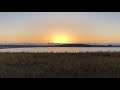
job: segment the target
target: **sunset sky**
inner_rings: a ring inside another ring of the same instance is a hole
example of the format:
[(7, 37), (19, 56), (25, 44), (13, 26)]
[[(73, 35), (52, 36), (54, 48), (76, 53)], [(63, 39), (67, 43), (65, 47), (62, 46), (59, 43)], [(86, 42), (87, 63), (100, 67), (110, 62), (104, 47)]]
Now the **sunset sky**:
[(45, 43), (57, 43), (61, 42), (64, 43), (120, 43), (120, 12), (0, 12), (0, 43)]

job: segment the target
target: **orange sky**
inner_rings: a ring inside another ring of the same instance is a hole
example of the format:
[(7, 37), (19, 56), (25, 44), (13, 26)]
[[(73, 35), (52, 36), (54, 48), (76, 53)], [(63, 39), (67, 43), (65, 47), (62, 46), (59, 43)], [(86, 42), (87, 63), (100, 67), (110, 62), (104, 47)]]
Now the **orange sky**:
[(5, 12), (0, 12), (0, 43), (4, 42), (11, 43), (53, 43), (57, 42), (66, 43), (120, 43), (120, 13), (99, 13), (95, 12), (93, 13), (88, 12), (82, 13), (84, 12), (50, 12), (31, 12), (17, 13), (11, 12), (3, 13)]

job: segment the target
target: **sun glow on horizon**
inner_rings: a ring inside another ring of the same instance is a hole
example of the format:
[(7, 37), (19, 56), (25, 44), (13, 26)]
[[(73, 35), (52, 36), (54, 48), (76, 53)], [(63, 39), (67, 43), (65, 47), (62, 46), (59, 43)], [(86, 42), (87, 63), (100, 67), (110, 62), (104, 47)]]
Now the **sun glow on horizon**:
[(67, 36), (69, 35), (59, 34), (55, 34), (57, 35), (53, 35), (51, 41), (50, 39), (51, 43), (70, 43), (70, 37)]

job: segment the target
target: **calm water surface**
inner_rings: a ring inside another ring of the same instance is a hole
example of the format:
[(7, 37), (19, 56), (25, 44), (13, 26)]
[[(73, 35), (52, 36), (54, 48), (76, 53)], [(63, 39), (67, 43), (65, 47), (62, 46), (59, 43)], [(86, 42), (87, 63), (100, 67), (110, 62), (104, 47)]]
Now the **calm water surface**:
[(0, 49), (0, 52), (55, 52), (53, 53), (62, 52), (109, 52), (107, 51), (112, 52), (120, 52), (120, 47), (35, 47), (33, 48), (16, 48), (4, 49)]

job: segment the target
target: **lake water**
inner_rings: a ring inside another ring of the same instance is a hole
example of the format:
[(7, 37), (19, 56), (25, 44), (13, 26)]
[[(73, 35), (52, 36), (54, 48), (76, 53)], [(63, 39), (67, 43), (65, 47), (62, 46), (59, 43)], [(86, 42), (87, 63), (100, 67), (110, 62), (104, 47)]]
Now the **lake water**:
[(62, 52), (109, 52), (107, 51), (112, 52), (120, 52), (120, 47), (35, 47), (31, 48), (16, 48), (4, 49), (0, 49), (0, 52), (40, 52), (38, 53), (47, 52), (55, 52), (53, 53)]

